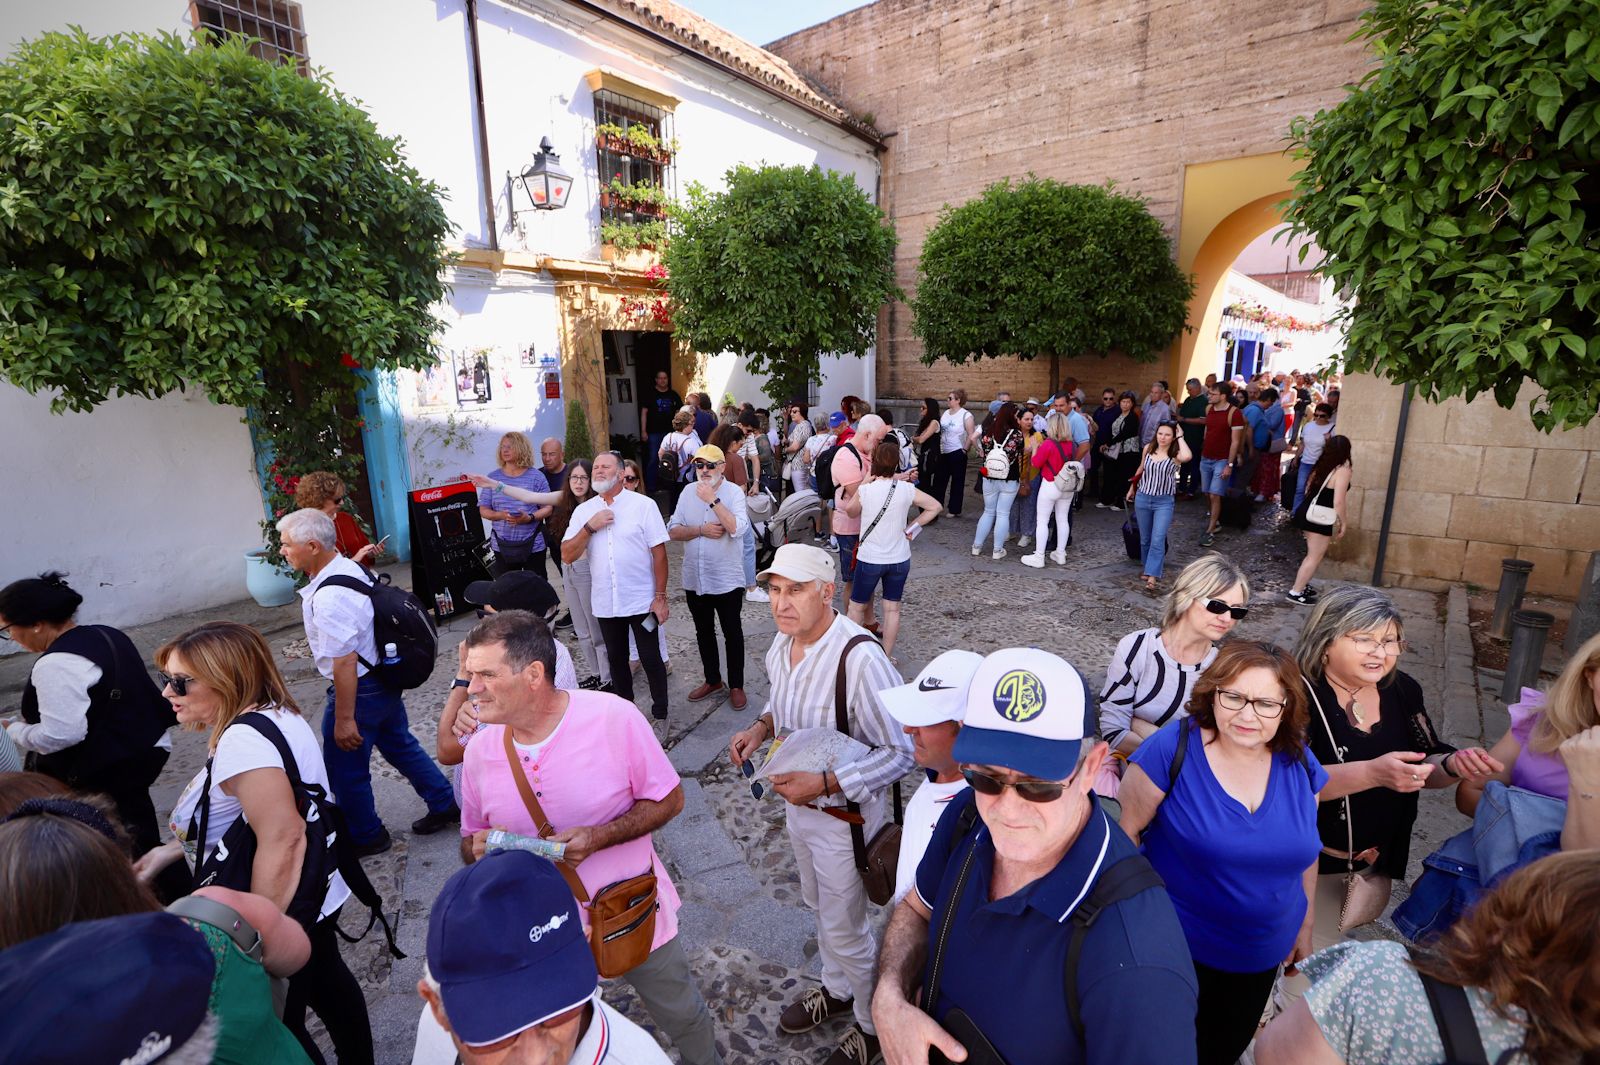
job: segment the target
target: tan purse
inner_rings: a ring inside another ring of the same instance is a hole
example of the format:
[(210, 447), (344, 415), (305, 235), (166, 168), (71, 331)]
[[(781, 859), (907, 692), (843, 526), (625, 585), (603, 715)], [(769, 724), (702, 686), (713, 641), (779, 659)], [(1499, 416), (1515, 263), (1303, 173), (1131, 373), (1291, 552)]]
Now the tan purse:
[[(1344, 897), (1341, 905), (1339, 927), (1342, 933), (1377, 920), (1387, 907), (1392, 891), (1392, 877), (1380, 874), (1356, 871), (1352, 815), (1349, 800), (1346, 796), (1343, 800), (1347, 837), (1347, 850), (1342, 853), (1332, 848), (1324, 847), (1322, 852), (1345, 859), (1347, 870), (1344, 877)], [(1329, 721), (1312, 684), (1306, 679), (1306, 686), (1330, 741), (1330, 748), (1340, 763), (1344, 762)]]
[[(554, 863), (577, 900), (588, 908), (590, 945), (600, 975), (606, 979), (621, 976), (645, 961), (651, 953), (658, 902), (658, 884), (652, 868), (638, 876), (609, 885), (594, 895), (592, 900), (573, 867), (563, 861)], [(506, 755), (519, 795), (532, 818), (539, 838), (549, 838), (554, 832), (528, 781), (515, 748), (510, 727), (503, 730)]]

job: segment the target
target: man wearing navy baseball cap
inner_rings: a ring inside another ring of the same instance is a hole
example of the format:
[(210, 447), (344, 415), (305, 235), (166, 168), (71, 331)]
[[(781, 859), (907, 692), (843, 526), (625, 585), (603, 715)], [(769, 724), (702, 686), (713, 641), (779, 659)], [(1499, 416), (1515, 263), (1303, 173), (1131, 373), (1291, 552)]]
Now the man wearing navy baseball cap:
[(412, 1065), (569, 1065), (667, 1065), (671, 1061), (647, 1033), (602, 1001), (598, 993), (598, 975), (575, 897), (551, 861), (524, 851), (495, 851), (453, 875), (434, 902), (427, 937), (427, 961), (417, 990), (426, 1002)]
[[(1094, 710), (1085, 680), (1065, 659), (1036, 648), (1011, 648), (988, 654), (967, 685), (965, 714), (952, 751), (971, 790), (949, 801), (919, 866), (915, 888), (897, 905), (885, 934), (872, 1013), (887, 1060), (922, 1061), (931, 1049), (971, 1063), (1003, 1062), (1015, 1065), (1094, 1063), (1193, 1065), (1197, 990), (1193, 966), (1172, 905), (1158, 876), (1101, 808), (1091, 788), (1108, 752), (1094, 730)], [(912, 995), (921, 986), (921, 1009)]]

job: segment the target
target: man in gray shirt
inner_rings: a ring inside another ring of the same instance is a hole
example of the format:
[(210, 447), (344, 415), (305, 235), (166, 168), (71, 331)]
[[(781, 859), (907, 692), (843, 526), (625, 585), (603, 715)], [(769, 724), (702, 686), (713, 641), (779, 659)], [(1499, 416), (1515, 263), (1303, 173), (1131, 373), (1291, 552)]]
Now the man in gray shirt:
[(1147, 446), (1154, 438), (1156, 430), (1161, 424), (1177, 424), (1177, 412), (1169, 400), (1168, 386), (1166, 380), (1156, 380), (1152, 385), (1149, 395), (1141, 406), (1140, 427), (1141, 446)]

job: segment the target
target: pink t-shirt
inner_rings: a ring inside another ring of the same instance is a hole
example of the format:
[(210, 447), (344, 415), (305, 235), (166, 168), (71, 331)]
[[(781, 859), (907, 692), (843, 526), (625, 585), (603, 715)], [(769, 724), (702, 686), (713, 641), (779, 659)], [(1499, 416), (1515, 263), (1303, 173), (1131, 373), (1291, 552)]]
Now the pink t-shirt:
[(1544, 694), (1534, 689), (1522, 688), (1520, 701), (1508, 707), (1511, 720), (1511, 732), (1521, 747), (1511, 772), (1511, 784), (1546, 796), (1564, 801), (1568, 799), (1569, 781), (1564, 762), (1556, 752), (1544, 753), (1531, 750), (1529, 744), (1534, 727), (1542, 715)]
[(833, 512), (832, 530), (834, 534), (857, 535), (861, 529), (861, 518), (848, 516), (842, 503), (844, 487), (858, 484), (864, 480), (866, 471), (866, 456), (862, 456), (842, 446), (835, 452), (830, 468), (835, 487), (836, 508)]
[[(630, 703), (609, 693), (569, 691), (570, 704), (561, 724), (534, 759), (523, 756), (525, 773), (555, 831), (610, 823), (640, 800), (662, 801), (681, 782), (643, 715)], [(467, 748), (461, 775), (461, 831), (464, 837), (492, 827), (527, 835), (538, 835), (507, 763), (502, 725), (488, 725)], [(675, 937), (680, 899), (648, 835), (593, 853), (577, 867), (578, 876), (591, 896), (608, 886), (653, 868), (658, 881), (659, 906), (652, 951)]]

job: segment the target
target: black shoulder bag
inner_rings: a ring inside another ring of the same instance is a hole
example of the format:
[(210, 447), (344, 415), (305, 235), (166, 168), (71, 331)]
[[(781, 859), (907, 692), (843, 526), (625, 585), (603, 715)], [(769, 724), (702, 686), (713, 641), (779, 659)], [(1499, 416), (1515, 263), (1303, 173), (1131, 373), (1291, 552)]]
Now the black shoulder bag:
[[(893, 820), (882, 827), (870, 842), (865, 839), (864, 824), (859, 805), (846, 797), (846, 809), (851, 816), (850, 827), (856, 865), (864, 883), (870, 901), (880, 906), (885, 905), (893, 898), (902, 830), (903, 813), (900, 785), (898, 781), (892, 786), (893, 800)], [(876, 640), (869, 633), (852, 638), (841, 651), (836, 675), (835, 694), (836, 730), (850, 736), (847, 703), (848, 686), (846, 666), (850, 651), (859, 644)]]
[[(342, 874), (354, 897), (369, 908), (370, 920), (359, 936), (348, 936), (335, 924), (335, 929), (348, 943), (362, 940), (376, 923), (382, 926), (391, 955), (399, 960), (405, 957), (395, 943), (393, 929), (382, 911), (382, 902), (348, 843), (343, 814), (320, 785), (303, 782), (291, 749), (278, 726), (263, 713), (251, 712), (240, 715), (229, 727), (248, 726), (270, 741), (279, 753), (299, 811), (306, 824), (306, 846), (298, 883), (286, 911), (309, 932), (318, 924), (321, 908), (334, 874)], [(242, 815), (232, 823), (209, 855), (205, 854), (209, 820), (212, 760), (208, 757), (202, 789), (188, 827), (189, 838), (196, 841), (198, 855), (194, 875), (193, 888), (214, 885), (247, 892), (252, 890), (253, 863), (258, 843), (252, 827)]]

